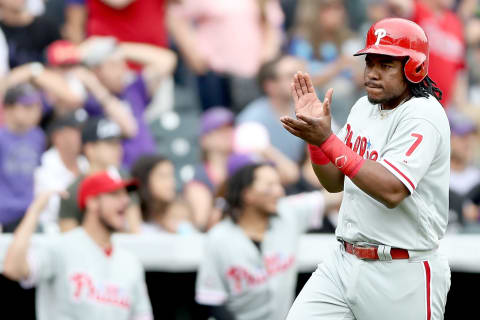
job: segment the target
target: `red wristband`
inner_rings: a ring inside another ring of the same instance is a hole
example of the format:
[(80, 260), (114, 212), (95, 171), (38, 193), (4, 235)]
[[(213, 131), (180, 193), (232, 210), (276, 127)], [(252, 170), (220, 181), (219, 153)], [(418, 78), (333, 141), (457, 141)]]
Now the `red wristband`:
[(351, 149), (344, 144), (337, 136), (332, 133), (329, 137), (320, 147), (323, 152), (337, 168), (350, 178), (353, 178), (358, 172), (362, 166), (365, 160)]
[(310, 155), (311, 161), (313, 164), (320, 165), (325, 165), (331, 162), (330, 161), (330, 160), (323, 152), (320, 147), (314, 145), (308, 144), (308, 148)]

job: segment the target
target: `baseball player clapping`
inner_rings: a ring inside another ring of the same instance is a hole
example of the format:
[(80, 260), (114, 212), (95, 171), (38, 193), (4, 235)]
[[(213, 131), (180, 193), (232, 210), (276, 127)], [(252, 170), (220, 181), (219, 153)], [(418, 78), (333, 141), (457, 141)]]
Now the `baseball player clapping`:
[(292, 84), (297, 119), (286, 117), (281, 119), (286, 130), (308, 142), (314, 171), (322, 185), (331, 192), (344, 191), (336, 234), (339, 246), (312, 275), (290, 310), (288, 319), (356, 319), (360, 320), (401, 319), (443, 319), (447, 295), (450, 287), (450, 272), (447, 260), (436, 251), (446, 229), (448, 213), (450, 130), (446, 115), (440, 103), (441, 92), (427, 75), (428, 65), (428, 40), (422, 28), (406, 19), (391, 18), (378, 21), (367, 33), (366, 47), (355, 55), (366, 55), (364, 77), (367, 96), (358, 100), (351, 110), (345, 127), (336, 136), (330, 129), (330, 106), (332, 91), (328, 91), (323, 103), (317, 98), (309, 76), (298, 72)]

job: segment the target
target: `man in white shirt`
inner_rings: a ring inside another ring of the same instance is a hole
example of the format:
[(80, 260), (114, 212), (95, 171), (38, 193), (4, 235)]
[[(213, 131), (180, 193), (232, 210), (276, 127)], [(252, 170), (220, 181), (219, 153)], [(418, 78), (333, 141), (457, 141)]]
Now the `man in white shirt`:
[(416, 24), (405, 19), (392, 18), (379, 21), (371, 27), (367, 35), (366, 47), (355, 55), (366, 55), (364, 77), (368, 97), (362, 97), (352, 108), (346, 124), (337, 136), (332, 133), (330, 109), (332, 90), (328, 91), (323, 104), (316, 96), (309, 76), (298, 72), (292, 84), (292, 94), (295, 101), (297, 119), (286, 117), (280, 119), (287, 130), (308, 142), (314, 170), (320, 182), (330, 192), (344, 191), (336, 234), (340, 246), (317, 269), (305, 286), (292, 307), (286, 319), (355, 319), (359, 320), (402, 319), (443, 319), (447, 295), (450, 287), (450, 271), (447, 260), (437, 252), (438, 245), (446, 230), (448, 217), (448, 198), (450, 146), (450, 131), (447, 117), (440, 103), (441, 92), (427, 75), (428, 65), (428, 41), (424, 31)]
[[(41, 165), (37, 167), (34, 173), (34, 194), (39, 194), (51, 190), (66, 190), (74, 181), (78, 177), (87, 173), (89, 169), (89, 164), (87, 159), (81, 154), (82, 150), (81, 130), (88, 116), (84, 109), (79, 109), (69, 114), (54, 119), (47, 127), (47, 132), (52, 146), (41, 156)], [(52, 195), (47, 206), (40, 216), (40, 223), (44, 232), (59, 232), (58, 220), (60, 205), (60, 195)]]

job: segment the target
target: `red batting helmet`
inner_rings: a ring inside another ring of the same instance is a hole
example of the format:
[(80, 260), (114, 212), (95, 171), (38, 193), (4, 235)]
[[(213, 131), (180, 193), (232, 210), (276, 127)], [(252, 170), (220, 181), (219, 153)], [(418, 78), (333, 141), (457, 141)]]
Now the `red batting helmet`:
[(420, 26), (413, 22), (405, 19), (397, 18), (386, 18), (372, 25), (367, 34), (366, 43), (365, 48), (357, 52), (354, 56), (366, 54), (379, 54), (400, 57), (409, 57), (404, 68), (405, 76), (410, 82), (417, 83), (421, 82), (427, 75), (428, 71), (429, 51), (428, 40), (424, 31)]

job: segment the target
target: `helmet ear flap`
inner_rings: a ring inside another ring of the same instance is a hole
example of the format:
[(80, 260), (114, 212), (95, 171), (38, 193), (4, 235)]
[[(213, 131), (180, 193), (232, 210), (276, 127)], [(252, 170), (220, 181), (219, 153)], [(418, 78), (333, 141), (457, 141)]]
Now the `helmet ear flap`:
[(428, 69), (428, 65), (426, 61), (420, 61), (416, 60), (411, 57), (410, 56), (405, 64), (404, 70), (407, 80), (413, 83), (418, 83), (422, 81), (427, 75)]

